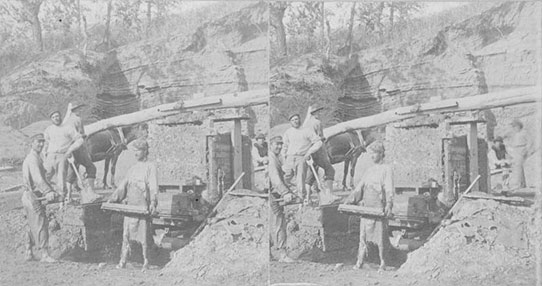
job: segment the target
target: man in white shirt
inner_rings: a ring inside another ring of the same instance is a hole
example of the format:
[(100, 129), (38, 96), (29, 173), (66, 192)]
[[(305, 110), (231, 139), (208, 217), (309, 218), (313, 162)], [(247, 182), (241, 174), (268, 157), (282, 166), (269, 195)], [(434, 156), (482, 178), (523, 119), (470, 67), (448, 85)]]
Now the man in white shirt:
[(56, 183), (59, 193), (66, 195), (66, 175), (68, 162), (67, 161), (72, 155), (72, 153), (80, 147), (84, 142), (83, 137), (71, 126), (61, 124), (61, 116), (60, 112), (56, 110), (50, 113), (50, 117), (53, 124), (46, 128), (44, 132), (44, 136), (46, 141), (45, 168), (48, 180), (50, 180), (56, 173)]
[[(283, 139), (284, 143), (283, 148), (285, 156), (284, 173), (285, 171), (284, 179), (288, 184), (296, 186), (296, 191), (300, 197), (304, 197), (305, 193), (305, 182), (307, 165), (307, 161), (311, 158), (310, 156), (321, 148), (323, 144), (322, 139), (309, 129), (301, 128), (301, 120), (299, 114), (293, 114), (289, 119), (291, 126), (284, 134)], [(294, 177), (295, 179), (295, 183), (291, 182)]]

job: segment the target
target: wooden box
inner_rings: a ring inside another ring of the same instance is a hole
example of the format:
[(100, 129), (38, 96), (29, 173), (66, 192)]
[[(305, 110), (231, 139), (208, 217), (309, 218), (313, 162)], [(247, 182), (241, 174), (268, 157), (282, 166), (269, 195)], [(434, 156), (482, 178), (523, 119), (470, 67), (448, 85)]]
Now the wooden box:
[(190, 215), (190, 211), (192, 208), (191, 195), (187, 193), (178, 193), (167, 192), (163, 193), (158, 193), (158, 199), (157, 210), (159, 214), (167, 214), (175, 216), (176, 215)]

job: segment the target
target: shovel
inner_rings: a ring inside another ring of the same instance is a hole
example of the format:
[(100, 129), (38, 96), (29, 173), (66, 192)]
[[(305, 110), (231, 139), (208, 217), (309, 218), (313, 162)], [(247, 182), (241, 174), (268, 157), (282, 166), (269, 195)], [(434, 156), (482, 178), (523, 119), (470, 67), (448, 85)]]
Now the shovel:
[[(95, 197), (91, 197), (90, 194), (87, 194), (91, 192), (85, 184), (84, 184), (82, 179), (75, 165), (73, 156), (67, 159), (77, 177), (78, 181), (78, 182), (82, 188), (81, 192), (81, 196), (80, 203), (82, 204), (86, 204), (93, 203), (101, 199), (102, 197), (96, 194), (92, 193)], [(71, 198), (71, 190), (72, 189), (68, 190), (68, 194), (67, 199), (70, 200)], [(87, 198), (87, 196), (90, 196), (90, 198)]]

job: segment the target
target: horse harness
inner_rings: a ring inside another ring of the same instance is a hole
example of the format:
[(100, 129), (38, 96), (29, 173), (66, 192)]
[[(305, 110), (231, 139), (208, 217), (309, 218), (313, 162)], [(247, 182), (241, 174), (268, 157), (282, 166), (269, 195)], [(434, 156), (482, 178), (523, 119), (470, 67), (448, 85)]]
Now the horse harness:
[(127, 141), (124, 136), (123, 132), (121, 128), (117, 128), (121, 142), (115, 142), (114, 137), (115, 134), (113, 130), (108, 130), (109, 134), (110, 134), (109, 138), (111, 145), (111, 146), (106, 152), (106, 156), (110, 157), (117, 153), (118, 151), (127, 149)]

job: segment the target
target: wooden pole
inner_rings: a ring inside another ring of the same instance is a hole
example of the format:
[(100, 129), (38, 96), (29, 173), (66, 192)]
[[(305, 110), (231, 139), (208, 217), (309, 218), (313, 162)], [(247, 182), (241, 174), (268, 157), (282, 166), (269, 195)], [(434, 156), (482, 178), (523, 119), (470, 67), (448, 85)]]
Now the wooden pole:
[[(234, 119), (234, 128), (231, 137), (233, 148), (233, 168), (234, 174), (233, 172), (234, 177), (239, 177), (243, 172), (243, 161), (242, 142), (241, 123), (241, 119)], [(245, 184), (241, 184), (238, 188), (243, 188)]]
[[(468, 141), (467, 139), (468, 144), (469, 158), (469, 178), (477, 178), (479, 173), (478, 154), (478, 131), (476, 122), (470, 122), (470, 129), (468, 135), (467, 133)], [(475, 184), (472, 191), (476, 192), (479, 191), (479, 184)]]
[(218, 202), (213, 209), (206, 217), (191, 236), (190, 239), (191, 240), (197, 236), (204, 228), (207, 224), (207, 220), (211, 218), (222, 204), (227, 194), (234, 189), (241, 180), (245, 174), (246, 173), (241, 173), (241, 174), (236, 180), (230, 188), (224, 193), (222, 197)]
[(541, 100), (540, 86), (530, 87), (510, 90), (490, 93), (462, 98), (445, 100), (439, 102), (403, 107), (373, 115), (344, 122), (338, 124), (324, 129), (324, 136), (327, 138), (349, 131), (359, 129), (366, 129), (387, 124), (392, 122), (399, 121), (414, 117), (420, 114), (441, 113), (445, 113), (466, 111), (487, 109), (520, 104), (540, 102)]
[(183, 101), (160, 105), (147, 109), (131, 113), (105, 119), (85, 126), (85, 130), (88, 136), (107, 129), (132, 125), (148, 121), (166, 117), (176, 115), (182, 112), (197, 110), (219, 109), (268, 104), (269, 96), (269, 89), (261, 89), (252, 91), (234, 93)]
[(443, 218), (440, 222), (439, 224), (428, 237), (427, 240), (428, 242), (444, 225), (444, 221), (450, 218), (454, 213), (462, 198), (470, 192), (476, 184), (481, 177), (481, 176), (478, 175), (472, 182), (470, 185), (454, 204), (448, 212)]

